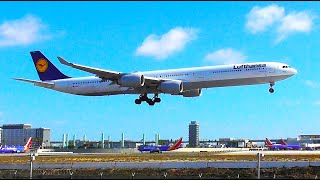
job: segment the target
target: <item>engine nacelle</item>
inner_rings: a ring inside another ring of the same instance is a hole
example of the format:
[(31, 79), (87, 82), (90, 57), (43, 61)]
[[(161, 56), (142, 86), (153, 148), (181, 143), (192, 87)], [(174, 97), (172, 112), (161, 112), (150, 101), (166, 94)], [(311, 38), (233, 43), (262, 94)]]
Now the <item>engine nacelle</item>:
[(188, 91), (182, 92), (183, 97), (196, 97), (201, 96), (201, 89), (193, 89)]
[(122, 86), (129, 87), (133, 87), (135, 88), (144, 86), (145, 82), (144, 76), (141, 74), (136, 73), (134, 74), (130, 74), (124, 75), (119, 79), (118, 79), (117, 83)]
[(171, 81), (166, 81), (161, 83), (159, 87), (159, 90), (164, 93), (169, 94), (178, 94), (182, 92), (183, 92), (183, 85), (182, 81), (178, 80), (169, 80)]

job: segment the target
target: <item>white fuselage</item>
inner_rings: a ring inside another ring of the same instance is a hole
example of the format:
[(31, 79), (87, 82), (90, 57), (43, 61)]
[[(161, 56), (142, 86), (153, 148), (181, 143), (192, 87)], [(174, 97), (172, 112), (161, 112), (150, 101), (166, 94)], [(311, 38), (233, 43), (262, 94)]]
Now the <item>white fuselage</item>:
[[(183, 91), (188, 91), (188, 90), (205, 88), (233, 86), (273, 83), (287, 78), (297, 73), (296, 70), (283, 63), (269, 62), (258, 62), (256, 63), (249, 63), (229, 65), (211, 66), (188, 68), (139, 72), (145, 76), (168, 80), (181, 80), (183, 83)], [(72, 78), (49, 81), (55, 84), (51, 89), (72, 94), (94, 96), (108, 95), (125, 94), (140, 94), (143, 92), (143, 88), (122, 87), (118, 84), (110, 80), (104, 80), (98, 77), (91, 76), (89, 77)], [(161, 92), (156, 89), (152, 89), (147, 90), (147, 93), (155, 93), (160, 94)]]

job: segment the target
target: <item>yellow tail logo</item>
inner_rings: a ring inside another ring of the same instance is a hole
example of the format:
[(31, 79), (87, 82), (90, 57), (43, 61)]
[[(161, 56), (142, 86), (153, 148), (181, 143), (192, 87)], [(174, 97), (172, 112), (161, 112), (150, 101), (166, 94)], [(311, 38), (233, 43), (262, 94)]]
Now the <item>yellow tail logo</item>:
[(46, 71), (48, 67), (48, 64), (47, 60), (46, 60), (42, 58), (40, 59), (36, 62), (36, 68), (38, 72), (45, 72)]

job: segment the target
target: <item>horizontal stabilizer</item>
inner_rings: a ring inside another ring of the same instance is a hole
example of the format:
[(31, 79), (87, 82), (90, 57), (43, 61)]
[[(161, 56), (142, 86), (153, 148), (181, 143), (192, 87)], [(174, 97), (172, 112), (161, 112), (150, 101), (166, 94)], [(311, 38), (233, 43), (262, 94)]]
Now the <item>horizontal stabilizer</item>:
[(34, 85), (48, 88), (52, 88), (54, 85), (54, 83), (48, 82), (39, 81), (26, 79), (20, 78), (12, 78), (15, 80), (22, 81), (30, 83), (34, 83)]

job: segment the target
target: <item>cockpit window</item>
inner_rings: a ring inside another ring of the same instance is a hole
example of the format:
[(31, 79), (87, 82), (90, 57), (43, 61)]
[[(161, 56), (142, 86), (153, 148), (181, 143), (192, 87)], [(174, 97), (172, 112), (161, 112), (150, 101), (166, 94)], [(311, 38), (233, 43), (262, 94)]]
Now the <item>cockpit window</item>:
[(290, 68), (290, 66), (282, 66), (282, 68)]

